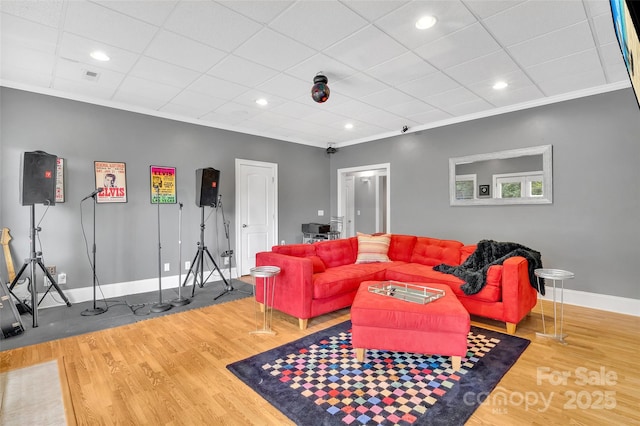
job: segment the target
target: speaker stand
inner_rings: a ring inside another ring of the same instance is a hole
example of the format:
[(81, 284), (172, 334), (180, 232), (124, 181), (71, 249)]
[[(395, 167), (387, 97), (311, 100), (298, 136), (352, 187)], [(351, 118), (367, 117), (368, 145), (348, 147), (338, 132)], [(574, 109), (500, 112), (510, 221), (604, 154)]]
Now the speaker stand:
[[(204, 272), (204, 255), (206, 254), (214, 267), (214, 270), (218, 272), (225, 284), (225, 289), (231, 287), (231, 286), (224, 276), (214, 259), (204, 244), (204, 232), (205, 228), (204, 213), (204, 206), (201, 206), (200, 240), (197, 244), (197, 251), (194, 257), (190, 268), (182, 285), (186, 285), (190, 275), (193, 274), (194, 280), (191, 297), (194, 296), (196, 284), (201, 288), (202, 288), (214, 271), (210, 272), (206, 280), (203, 278)], [(218, 295), (214, 300), (218, 298)]]
[[(97, 273), (96, 275), (96, 199), (96, 195), (100, 192), (95, 192), (88, 197), (93, 199), (93, 236), (92, 257), (92, 261), (93, 289), (93, 307), (85, 310), (81, 312), (81, 316), (92, 316), (99, 315), (107, 311), (105, 308), (97, 306), (96, 301)], [(84, 199), (80, 202), (84, 201)]]
[(179, 257), (178, 270), (179, 274), (178, 285), (178, 297), (170, 302), (174, 307), (183, 306), (188, 304), (192, 301), (188, 298), (182, 297), (181, 290), (182, 286), (181, 284), (182, 280), (181, 276), (182, 264), (182, 245), (181, 239), (182, 217), (182, 212), (183, 204), (179, 202), (179, 222), (178, 233), (179, 239), (178, 238), (179, 251)]
[(162, 297), (162, 286), (161, 282), (162, 272), (161, 242), (161, 238), (160, 211), (160, 205), (159, 186), (157, 185), (155, 186), (156, 192), (157, 212), (158, 236), (158, 271), (159, 293), (159, 302), (153, 305), (150, 309), (150, 311), (155, 313), (162, 312), (172, 309), (172, 305), (168, 303), (164, 303)]
[[(28, 265), (30, 269), (31, 299), (31, 312), (33, 320), (33, 328), (38, 327), (38, 306), (53, 286), (69, 308), (71, 304), (45, 266), (42, 261), (41, 253), (36, 252), (35, 243), (37, 237), (37, 233), (41, 230), (35, 226), (35, 205), (32, 203), (30, 211), (30, 258), (26, 260), (10, 285), (9, 290), (11, 291), (20, 279)], [(36, 272), (36, 266), (39, 266), (51, 284), (39, 302), (37, 299)]]

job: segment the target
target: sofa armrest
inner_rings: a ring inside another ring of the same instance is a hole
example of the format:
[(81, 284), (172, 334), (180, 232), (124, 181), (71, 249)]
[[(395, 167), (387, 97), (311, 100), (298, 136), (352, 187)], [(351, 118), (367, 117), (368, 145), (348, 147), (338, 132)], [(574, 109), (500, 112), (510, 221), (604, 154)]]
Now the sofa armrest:
[(505, 260), (503, 264), (502, 279), (502, 300), (504, 308), (504, 320), (509, 323), (517, 324), (521, 319), (531, 311), (537, 302), (537, 292), (531, 285), (529, 278), (528, 263), (524, 257), (519, 256), (515, 256)]
[[(313, 295), (312, 279), (313, 273), (313, 267), (311, 259), (303, 257), (299, 257), (270, 252), (260, 252), (256, 254), (256, 266), (275, 266), (279, 267), (281, 271), (276, 277), (276, 283), (274, 293), (273, 307), (278, 310), (298, 318), (307, 319), (311, 317), (311, 302)], [(263, 287), (261, 279), (256, 279), (256, 287), (255, 292), (257, 302), (264, 303)]]

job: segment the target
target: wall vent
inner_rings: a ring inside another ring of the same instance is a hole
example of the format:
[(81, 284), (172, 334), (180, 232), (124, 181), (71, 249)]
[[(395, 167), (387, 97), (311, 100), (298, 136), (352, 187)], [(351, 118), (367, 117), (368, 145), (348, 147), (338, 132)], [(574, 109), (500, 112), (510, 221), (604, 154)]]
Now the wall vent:
[(100, 75), (99, 73), (94, 71), (88, 70), (83, 70), (83, 76), (86, 80), (93, 81), (97, 81)]

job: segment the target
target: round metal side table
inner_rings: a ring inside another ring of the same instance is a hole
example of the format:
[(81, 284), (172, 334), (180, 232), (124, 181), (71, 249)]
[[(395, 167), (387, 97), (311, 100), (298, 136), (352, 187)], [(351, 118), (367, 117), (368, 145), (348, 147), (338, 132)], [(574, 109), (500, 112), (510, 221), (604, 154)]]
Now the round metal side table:
[[(536, 333), (538, 336), (552, 338), (563, 344), (567, 344), (564, 339), (567, 335), (563, 333), (563, 302), (564, 280), (575, 278), (575, 274), (569, 271), (557, 269), (535, 269), (534, 272), (538, 280), (538, 288), (540, 288), (540, 278), (553, 281), (553, 311), (554, 327), (553, 334), (547, 333), (544, 312), (544, 303), (540, 304), (542, 313), (543, 333)], [(560, 281), (560, 320), (559, 318), (560, 327), (558, 331), (557, 301), (556, 296), (557, 281)]]
[[(273, 304), (275, 292), (276, 277), (280, 272), (280, 268), (275, 266), (259, 266), (250, 269), (250, 275), (256, 279), (255, 285), (258, 286), (258, 279), (262, 279), (264, 308), (262, 314), (262, 328), (258, 328), (257, 319), (256, 320), (256, 330), (251, 332), (251, 334), (268, 334), (275, 335), (276, 333), (271, 329), (273, 312)], [(254, 301), (257, 305), (257, 300), (254, 295)]]

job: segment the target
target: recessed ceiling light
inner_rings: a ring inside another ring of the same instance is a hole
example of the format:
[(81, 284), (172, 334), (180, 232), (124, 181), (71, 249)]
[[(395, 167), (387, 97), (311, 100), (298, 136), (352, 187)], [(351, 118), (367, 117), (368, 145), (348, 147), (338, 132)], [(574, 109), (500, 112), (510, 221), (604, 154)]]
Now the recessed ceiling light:
[(260, 98), (255, 101), (258, 105), (263, 106), (264, 106), (268, 105), (268, 101), (266, 99), (262, 98)]
[(437, 20), (434, 16), (427, 15), (420, 18), (415, 24), (416, 28), (422, 30), (427, 29), (432, 27), (436, 24)]
[(110, 57), (105, 53), (101, 51), (94, 51), (90, 53), (90, 56), (94, 59), (103, 62), (109, 61), (110, 59)]
[(497, 90), (501, 90), (506, 88), (507, 86), (508, 88), (508, 83), (507, 83), (503, 81), (498, 81), (493, 85), (493, 89)]
[(354, 125), (352, 123), (348, 123), (343, 127), (348, 130), (353, 129)]

